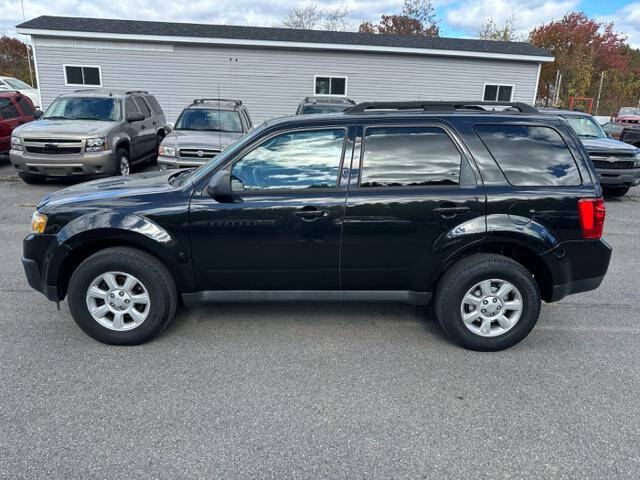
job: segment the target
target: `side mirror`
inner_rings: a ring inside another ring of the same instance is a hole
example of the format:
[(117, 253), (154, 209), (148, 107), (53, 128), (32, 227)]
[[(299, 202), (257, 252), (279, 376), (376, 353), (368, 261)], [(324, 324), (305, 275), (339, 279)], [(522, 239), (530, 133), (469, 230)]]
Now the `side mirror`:
[(207, 186), (207, 190), (208, 194), (215, 198), (228, 198), (232, 196), (231, 179), (230, 173), (227, 169), (223, 169), (216, 172), (211, 178)]
[(146, 118), (145, 117), (142, 113), (137, 112), (133, 113), (132, 113), (127, 116), (127, 121), (130, 123), (142, 121)]
[(41, 118), (43, 114), (43, 112), (41, 110), (37, 109), (35, 109), (33, 115), (34, 118), (37, 119)]

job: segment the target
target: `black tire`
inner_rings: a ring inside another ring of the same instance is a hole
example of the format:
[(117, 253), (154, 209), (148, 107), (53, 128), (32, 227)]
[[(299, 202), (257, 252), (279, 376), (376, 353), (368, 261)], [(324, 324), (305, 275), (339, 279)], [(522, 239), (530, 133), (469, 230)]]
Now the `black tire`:
[[(115, 165), (115, 175), (119, 176), (123, 175), (127, 175), (131, 173), (131, 158), (129, 153), (126, 149), (122, 148), (118, 148), (116, 152)], [(122, 158), (125, 157), (128, 164), (128, 170), (123, 170)]]
[[(459, 261), (447, 270), (438, 284), (435, 299), (435, 312), (441, 326), (453, 341), (468, 349), (480, 351), (496, 351), (508, 348), (520, 342), (532, 329), (536, 323), (540, 312), (541, 300), (538, 285), (528, 270), (518, 263), (505, 256), (494, 254), (477, 254)], [(519, 290), (522, 300), (522, 311), (519, 319), (509, 330), (497, 336), (482, 336), (471, 331), (462, 321), (461, 305), (465, 294), (477, 283), (489, 279), (500, 279), (508, 281)]]
[(42, 184), (46, 182), (46, 177), (38, 175), (35, 175), (23, 173), (18, 173), (18, 175), (25, 183), (30, 184)]
[(603, 186), (603, 192), (605, 196), (614, 197), (620, 197), (626, 195), (630, 189), (631, 188), (627, 186), (619, 187), (609, 187)]
[[(173, 319), (178, 303), (178, 296), (174, 280), (166, 267), (152, 255), (134, 248), (124, 247), (113, 247), (101, 251), (91, 256), (80, 264), (71, 277), (68, 293), (68, 303), (74, 320), (83, 331), (93, 338), (103, 343), (115, 345), (136, 345), (149, 341), (158, 335)], [(92, 316), (87, 305), (87, 291), (92, 281), (100, 275), (110, 271), (123, 272), (134, 276), (145, 286), (150, 300), (148, 316), (139, 326), (127, 331), (114, 331), (100, 324)]]

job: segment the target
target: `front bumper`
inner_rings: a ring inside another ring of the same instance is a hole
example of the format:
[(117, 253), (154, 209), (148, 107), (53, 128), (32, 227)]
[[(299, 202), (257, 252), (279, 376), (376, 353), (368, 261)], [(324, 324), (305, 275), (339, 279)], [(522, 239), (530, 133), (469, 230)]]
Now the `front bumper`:
[(547, 301), (552, 302), (557, 301), (568, 295), (597, 289), (602, 282), (609, 266), (612, 250), (608, 243), (603, 240), (575, 240), (561, 243), (543, 255), (543, 259), (547, 265), (552, 267), (552, 273), (553, 282), (551, 296)]
[(208, 162), (210, 159), (199, 160), (191, 158), (170, 157), (164, 156), (158, 156), (157, 164), (159, 168), (164, 167), (164, 169), (174, 169), (189, 168), (198, 167)]
[(114, 174), (116, 167), (115, 151), (111, 150), (70, 155), (58, 154), (54, 155), (34, 154), (24, 151), (10, 150), (9, 155), (11, 163), (18, 172), (46, 177), (63, 177)]
[(597, 168), (596, 170), (599, 180), (602, 185), (615, 186), (636, 186), (640, 184), (640, 168), (636, 169), (601, 169)]
[(37, 291), (44, 294), (49, 300), (54, 301), (62, 300), (59, 294), (57, 282), (57, 274), (60, 266), (59, 264), (64, 255), (61, 255), (56, 235), (47, 234), (29, 234), (23, 241), (23, 256), (21, 259), (27, 280), (30, 286)]

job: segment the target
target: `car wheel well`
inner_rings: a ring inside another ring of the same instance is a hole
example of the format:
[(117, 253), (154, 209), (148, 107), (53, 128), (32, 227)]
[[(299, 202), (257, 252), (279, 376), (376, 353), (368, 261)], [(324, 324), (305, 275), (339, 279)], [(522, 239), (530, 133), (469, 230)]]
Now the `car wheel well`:
[[(73, 249), (70, 255), (66, 257), (58, 273), (58, 279), (57, 283), (58, 287), (59, 298), (63, 300), (67, 293), (70, 280), (74, 272), (82, 262), (94, 254), (105, 249), (115, 247), (130, 247), (148, 253), (164, 264), (163, 260), (153, 252), (148, 249), (143, 247), (136, 243), (118, 239), (106, 239), (93, 241)], [(174, 281), (178, 286), (179, 284), (174, 276)]]
[(116, 150), (120, 148), (122, 148), (126, 149), (130, 157), (131, 155), (131, 149), (130, 142), (127, 140), (122, 140), (116, 144)]
[(446, 268), (440, 273), (441, 277), (447, 269), (456, 262), (471, 255), (476, 254), (490, 253), (502, 255), (511, 259), (519, 263), (531, 273), (538, 285), (542, 299), (549, 302), (552, 297), (553, 289), (552, 275), (548, 268), (540, 256), (532, 250), (520, 244), (505, 242), (490, 242), (476, 245), (459, 253), (448, 262)]

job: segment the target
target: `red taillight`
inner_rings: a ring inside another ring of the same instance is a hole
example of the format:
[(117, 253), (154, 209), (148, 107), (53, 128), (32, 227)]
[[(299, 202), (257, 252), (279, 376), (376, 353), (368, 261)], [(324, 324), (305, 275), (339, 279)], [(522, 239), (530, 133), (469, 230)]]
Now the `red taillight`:
[(602, 237), (605, 215), (605, 209), (604, 200), (601, 198), (588, 198), (578, 200), (578, 209), (583, 238), (588, 239), (598, 239)]

